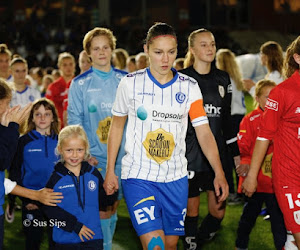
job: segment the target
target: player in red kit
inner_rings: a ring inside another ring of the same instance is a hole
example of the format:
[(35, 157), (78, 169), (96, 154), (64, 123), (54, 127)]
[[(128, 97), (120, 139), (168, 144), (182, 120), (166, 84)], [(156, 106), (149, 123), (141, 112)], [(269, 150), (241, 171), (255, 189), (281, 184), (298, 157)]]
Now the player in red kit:
[(271, 139), (274, 145), (274, 150), (272, 162), (273, 187), (281, 210), (283, 214), (286, 227), (293, 235), (295, 239), (295, 243), (300, 249), (300, 163), (299, 159), (300, 151), (300, 75), (299, 67), (300, 63), (300, 36), (298, 36), (287, 49), (284, 67), (286, 80), (272, 90), (267, 101), (265, 110), (253, 153), (250, 169), (242, 187), (245, 194), (250, 197), (255, 191), (257, 184), (257, 175)]

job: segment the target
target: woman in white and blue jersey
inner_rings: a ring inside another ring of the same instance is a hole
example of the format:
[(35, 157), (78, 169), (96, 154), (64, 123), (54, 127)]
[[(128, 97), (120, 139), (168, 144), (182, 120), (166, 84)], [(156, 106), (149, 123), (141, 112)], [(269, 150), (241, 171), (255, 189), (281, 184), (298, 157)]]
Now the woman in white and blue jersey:
[[(122, 77), (126, 75), (126, 72), (112, 68), (111, 63), (112, 53), (116, 46), (116, 39), (111, 30), (104, 28), (95, 28), (87, 33), (84, 38), (83, 43), (84, 50), (86, 51), (92, 62), (92, 67), (84, 73), (78, 76), (72, 81), (69, 92), (68, 119), (68, 124), (80, 124), (84, 129), (87, 134), (90, 145), (90, 150), (92, 157), (89, 161), (91, 165), (96, 166), (104, 177), (106, 172), (107, 156), (107, 139), (111, 121), (111, 109), (115, 99), (117, 88)], [(117, 215), (116, 211), (118, 203), (117, 201), (112, 208), (100, 212), (102, 230), (104, 237), (104, 249), (111, 249), (112, 245), (112, 239), (115, 229), (117, 219)], [(120, 175), (121, 171), (121, 159), (124, 154), (124, 150), (121, 146), (116, 164), (116, 175)], [(118, 201), (122, 198), (122, 193), (120, 189)]]
[(127, 121), (125, 149), (126, 153), (122, 160), (122, 184), (124, 195), (133, 225), (141, 241), (143, 249), (175, 249), (179, 236), (184, 235), (184, 220), (186, 212), (188, 194), (187, 163), (185, 156), (185, 139), (189, 116), (197, 134), (199, 142), (206, 156), (209, 160), (215, 172), (215, 187), (218, 197), (221, 201), (225, 200), (228, 194), (228, 187), (221, 164), (216, 143), (208, 124), (208, 120), (203, 107), (202, 95), (197, 83), (194, 79), (178, 72), (172, 67), (177, 55), (177, 40), (176, 35), (172, 27), (164, 23), (157, 23), (148, 30), (144, 51), (149, 57), (150, 66), (127, 75), (120, 81), (115, 102), (112, 110), (113, 116), (108, 139), (108, 153), (106, 177), (104, 187), (107, 193), (111, 194), (119, 188), (118, 179), (114, 172), (117, 156), (123, 135), (124, 127)]

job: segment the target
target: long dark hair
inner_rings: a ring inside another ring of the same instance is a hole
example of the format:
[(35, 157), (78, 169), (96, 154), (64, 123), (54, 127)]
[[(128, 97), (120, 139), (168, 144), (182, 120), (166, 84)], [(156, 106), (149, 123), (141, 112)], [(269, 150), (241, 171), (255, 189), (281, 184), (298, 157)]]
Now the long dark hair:
[(51, 127), (50, 129), (51, 133), (59, 134), (60, 126), (60, 122), (58, 116), (57, 111), (54, 104), (51, 100), (44, 98), (40, 98), (42, 99), (39, 99), (34, 102), (30, 112), (30, 114), (26, 124), (26, 133), (27, 133), (37, 128), (34, 122), (33, 121), (33, 117), (34, 111), (36, 111), (41, 106), (45, 106), (43, 107), (47, 110), (51, 110), (53, 115), (53, 122), (51, 123)]

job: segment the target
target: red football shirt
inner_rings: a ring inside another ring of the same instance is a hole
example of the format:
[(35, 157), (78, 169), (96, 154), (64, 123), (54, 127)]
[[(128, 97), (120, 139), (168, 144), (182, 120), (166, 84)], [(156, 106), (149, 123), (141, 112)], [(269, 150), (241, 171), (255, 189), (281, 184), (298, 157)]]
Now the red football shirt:
[(265, 138), (271, 140), (273, 139), (274, 145), (274, 151), (272, 165), (272, 169), (274, 184), (274, 188), (277, 185), (289, 187), (295, 187), (300, 189), (300, 108), (300, 78), (299, 71), (296, 71), (292, 76), (274, 88), (270, 93), (263, 116), (258, 139)]
[[(258, 107), (258, 108), (253, 111), (249, 114), (244, 117), (240, 124), (240, 129), (237, 137), (238, 139), (238, 144), (240, 152), (241, 164), (248, 164), (250, 165), (254, 147), (259, 130), (262, 116), (264, 111)], [(271, 143), (266, 154), (265, 159), (260, 170), (258, 174), (257, 181), (258, 181), (257, 188), (256, 192), (274, 193), (272, 182), (272, 174), (271, 169), (273, 150), (273, 143)]]
[(64, 126), (63, 121), (63, 101), (65, 98), (65, 93), (67, 85), (67, 84), (63, 77), (62, 76), (48, 86), (45, 97), (53, 101), (57, 110), (61, 123), (61, 128), (65, 127)]

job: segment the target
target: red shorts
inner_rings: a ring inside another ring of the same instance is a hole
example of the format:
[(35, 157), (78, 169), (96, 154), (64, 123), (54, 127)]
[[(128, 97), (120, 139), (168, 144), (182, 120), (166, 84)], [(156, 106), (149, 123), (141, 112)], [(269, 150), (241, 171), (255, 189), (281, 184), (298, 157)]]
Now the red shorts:
[(284, 186), (274, 185), (275, 190), (275, 194), (280, 208), (283, 214), (285, 225), (287, 230), (292, 232), (293, 234), (298, 233), (300, 232), (300, 187), (294, 187)]

